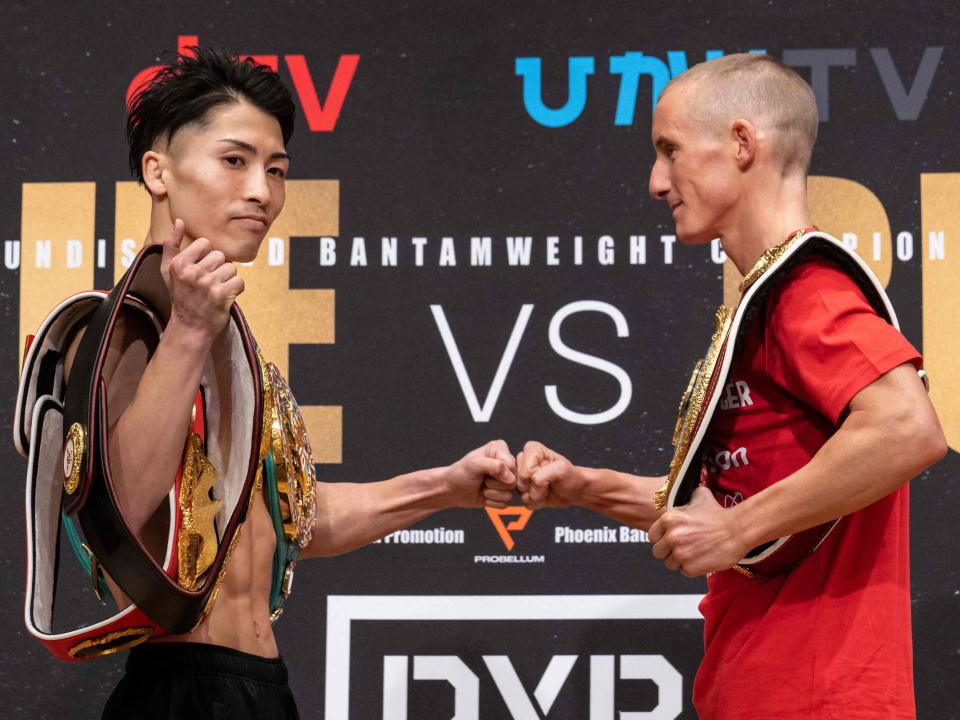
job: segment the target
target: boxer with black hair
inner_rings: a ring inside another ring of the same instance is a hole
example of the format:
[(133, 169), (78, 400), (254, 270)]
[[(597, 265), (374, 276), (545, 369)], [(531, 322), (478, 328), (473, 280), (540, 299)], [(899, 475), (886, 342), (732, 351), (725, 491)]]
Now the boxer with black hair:
[[(516, 461), (502, 441), (489, 442), (448, 466), (416, 471), (378, 482), (316, 483), (302, 422), (283, 377), (261, 357), (251, 364), (227, 362), (217, 353), (239, 327), (241, 345), (246, 326), (233, 306), (245, 289), (235, 263), (253, 260), (268, 230), (283, 209), (295, 110), (289, 90), (271, 69), (209, 48), (193, 48), (160, 70), (131, 100), (128, 121), (131, 171), (151, 195), (150, 224), (137, 269), (145, 274), (156, 259), (167, 297), (146, 314), (144, 298), (120, 304), (102, 365), (92, 364), (106, 391), (106, 454), (111, 492), (135, 553), (138, 545), (186, 593), (206, 587), (208, 601), (200, 622), (185, 632), (166, 632), (152, 626), (121, 630), (63, 647), (71, 660), (114, 651), (131, 637), (143, 642), (130, 650), (126, 673), (107, 703), (103, 718), (298, 718), (271, 624), (289, 588), (295, 559), (335, 555), (363, 546), (445, 508), (504, 504), (511, 496)], [(233, 491), (217, 489), (217, 473), (235, 473), (239, 465), (252, 489), (240, 529), (213, 548), (224, 524), (218, 513)], [(63, 360), (69, 410), (71, 389), (92, 383), (81, 372), (90, 351), (79, 328)], [(69, 472), (86, 462), (83, 423), (79, 423), (63, 462)], [(131, 599), (110, 574), (110, 565), (92, 563), (94, 580), (99, 571), (120, 607), (131, 606)], [(243, 444), (260, 451), (247, 472)], [(222, 562), (222, 576), (210, 577), (214, 552)], [(180, 528), (170, 562), (171, 523)], [(263, 437), (250, 424), (262, 409)], [(239, 393), (237, 388), (263, 388), (263, 397)], [(216, 524), (204, 539), (202, 522)], [(168, 503), (173, 486), (179, 498)]]

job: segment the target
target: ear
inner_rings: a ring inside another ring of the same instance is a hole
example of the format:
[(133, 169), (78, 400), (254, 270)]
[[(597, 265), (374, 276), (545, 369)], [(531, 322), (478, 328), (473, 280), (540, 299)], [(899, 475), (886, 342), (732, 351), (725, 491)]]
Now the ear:
[(143, 154), (141, 161), (141, 169), (144, 183), (151, 194), (156, 197), (164, 197), (167, 193), (166, 184), (163, 176), (166, 162), (166, 157), (156, 151), (150, 150)]
[(757, 159), (758, 147), (758, 135), (756, 127), (749, 121), (744, 119), (736, 119), (731, 126), (731, 137), (737, 144), (736, 160), (739, 170), (744, 171), (750, 168)]

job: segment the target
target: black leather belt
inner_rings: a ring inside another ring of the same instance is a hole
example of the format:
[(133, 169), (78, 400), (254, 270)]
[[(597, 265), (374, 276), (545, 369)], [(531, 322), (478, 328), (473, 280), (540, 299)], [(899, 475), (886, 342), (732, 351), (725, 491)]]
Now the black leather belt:
[(204, 616), (215, 597), (228, 554), (248, 508), (259, 464), (263, 416), (263, 385), (255, 342), (237, 304), (232, 305), (227, 331), (237, 333), (253, 384), (253, 410), (249, 418), (252, 436), (245, 478), (236, 478), (242, 485), (225, 524), (217, 529), (220, 544), (211, 568), (196, 589), (185, 589), (158, 564), (126, 523), (113, 485), (108, 448), (107, 403), (106, 387), (102, 374), (107, 353), (125, 296), (133, 296), (155, 308), (162, 317), (169, 317), (169, 297), (160, 272), (162, 245), (147, 245), (136, 257), (125, 275), (90, 318), (73, 363), (64, 403), (64, 486), (61, 505), (67, 514), (77, 516), (92, 552), (112, 578), (143, 612), (172, 634), (191, 631)]
[[(674, 437), (675, 450), (667, 481), (654, 498), (657, 508), (682, 506), (688, 503), (701, 481), (701, 449), (730, 371), (752, 322), (762, 312), (767, 296), (790, 269), (812, 257), (825, 257), (838, 263), (854, 280), (864, 293), (867, 300), (880, 317), (899, 329), (895, 313), (880, 283), (862, 260), (835, 238), (823, 232), (799, 231), (781, 245), (769, 250), (757, 265), (744, 279), (741, 289), (743, 296), (734, 311), (724, 306), (717, 311), (716, 328), (706, 355), (698, 362), (680, 406)], [(781, 574), (790, 570), (816, 549), (838, 522), (834, 520), (753, 548), (734, 568), (743, 574), (761, 576)]]

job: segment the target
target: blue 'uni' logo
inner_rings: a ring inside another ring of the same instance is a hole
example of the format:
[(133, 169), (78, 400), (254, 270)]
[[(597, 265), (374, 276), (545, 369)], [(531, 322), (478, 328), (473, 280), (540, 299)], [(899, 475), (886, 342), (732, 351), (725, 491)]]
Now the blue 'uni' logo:
[[(522, 90), (524, 107), (532, 119), (546, 127), (563, 127), (572, 123), (582, 114), (587, 102), (587, 77), (595, 73), (595, 62), (593, 57), (574, 56), (568, 58), (568, 92), (566, 101), (560, 108), (550, 108), (543, 102), (542, 89), (541, 57), (520, 57), (515, 59), (515, 74), (522, 78)], [(633, 123), (640, 80), (641, 76), (649, 76), (652, 82), (651, 109), (655, 107), (659, 97), (670, 80), (688, 69), (686, 51), (668, 51), (666, 63), (657, 57), (645, 55), (641, 52), (626, 52), (622, 55), (610, 57), (609, 73), (621, 76), (614, 125), (628, 126)], [(725, 55), (722, 50), (706, 50), (706, 60), (711, 60)], [(766, 51), (756, 49), (749, 52), (762, 53)]]

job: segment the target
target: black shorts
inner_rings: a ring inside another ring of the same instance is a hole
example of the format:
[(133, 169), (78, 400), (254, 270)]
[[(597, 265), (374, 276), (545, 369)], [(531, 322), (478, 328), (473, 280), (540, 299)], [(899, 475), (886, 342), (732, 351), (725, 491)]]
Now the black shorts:
[(127, 660), (125, 674), (107, 702), (102, 716), (103, 720), (167, 720), (188, 718), (199, 720), (300, 720), (297, 708), (288, 684), (286, 667), (281, 657), (270, 659), (219, 646), (197, 643), (146, 643), (132, 649)]

